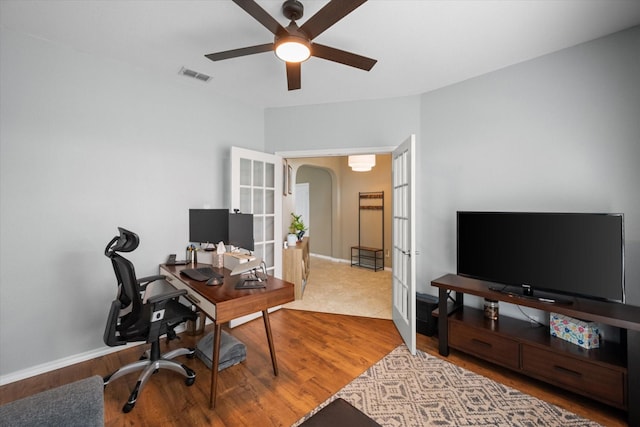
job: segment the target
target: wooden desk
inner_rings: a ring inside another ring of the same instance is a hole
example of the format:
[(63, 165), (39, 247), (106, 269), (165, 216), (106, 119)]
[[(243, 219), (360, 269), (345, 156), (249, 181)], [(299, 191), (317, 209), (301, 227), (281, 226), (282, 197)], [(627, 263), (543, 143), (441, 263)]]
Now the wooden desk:
[[(189, 266), (164, 265), (159, 266), (160, 274), (166, 276), (166, 280), (178, 289), (185, 289), (188, 293), (188, 298), (214, 322), (215, 333), (212, 360), (210, 398), (210, 408), (215, 408), (216, 391), (218, 371), (221, 329), (221, 325), (235, 318), (261, 311), (263, 316), (273, 367), (274, 375), (278, 375), (277, 363), (268, 314), (268, 309), (294, 300), (294, 284), (269, 276), (265, 288), (248, 290), (236, 290), (235, 285), (241, 276), (230, 276), (230, 270), (219, 268), (213, 270), (225, 275), (223, 285), (211, 286), (203, 282), (197, 282), (179, 273)], [(212, 266), (198, 263), (197, 267), (210, 267)]]

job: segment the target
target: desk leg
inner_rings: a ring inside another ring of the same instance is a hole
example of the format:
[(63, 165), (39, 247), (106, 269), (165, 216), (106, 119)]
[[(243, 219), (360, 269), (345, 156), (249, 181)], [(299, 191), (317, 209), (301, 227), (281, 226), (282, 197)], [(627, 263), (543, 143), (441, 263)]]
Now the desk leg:
[(275, 350), (270, 324), (269, 318), (267, 309), (262, 311), (268, 341), (270, 350), (274, 374), (276, 377), (278, 374), (278, 370)]
[(215, 322), (214, 333), (214, 340), (213, 347), (211, 376), (210, 397), (210, 407), (211, 409), (215, 408), (216, 393), (218, 372), (219, 360), (219, 356), (221, 333), (221, 325), (216, 323)]

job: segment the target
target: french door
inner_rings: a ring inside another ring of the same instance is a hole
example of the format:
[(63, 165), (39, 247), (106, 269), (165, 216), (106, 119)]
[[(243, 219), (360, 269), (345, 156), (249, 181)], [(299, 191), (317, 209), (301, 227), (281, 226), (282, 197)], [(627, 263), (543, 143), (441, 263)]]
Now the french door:
[[(282, 278), (282, 244), (283, 240), (282, 227), (283, 164), (281, 156), (235, 147), (231, 147), (231, 180), (230, 184), (231, 206), (231, 212), (237, 209), (242, 213), (253, 213), (254, 231), (254, 255), (262, 259), (266, 263), (268, 273), (278, 278)], [(232, 320), (229, 325), (234, 327), (260, 316), (260, 312)]]
[(393, 214), (392, 233), (393, 237), (392, 318), (397, 328), (411, 353), (415, 355), (416, 351), (416, 250), (414, 221), (415, 217), (415, 159), (413, 154), (415, 150), (415, 135), (412, 135), (393, 151), (392, 158)]
[(282, 261), (282, 175), (282, 161), (281, 157), (267, 153), (249, 150), (237, 147), (231, 147), (231, 211), (237, 209), (242, 213), (253, 213), (255, 255), (263, 259), (266, 264), (268, 272), (277, 277), (281, 277)]

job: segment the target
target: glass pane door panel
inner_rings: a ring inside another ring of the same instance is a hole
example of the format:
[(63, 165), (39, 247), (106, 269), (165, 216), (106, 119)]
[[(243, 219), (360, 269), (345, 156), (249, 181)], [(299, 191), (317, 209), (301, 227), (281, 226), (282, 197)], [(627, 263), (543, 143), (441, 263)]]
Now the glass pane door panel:
[(263, 257), (264, 251), (264, 244), (260, 243), (259, 244), (255, 244), (253, 254), (258, 258), (262, 258), (264, 261), (264, 255)]
[(254, 173), (253, 185), (256, 187), (262, 187), (264, 184), (264, 163), (259, 161), (254, 161), (253, 171)]
[(264, 194), (265, 198), (265, 208), (264, 213), (267, 214), (274, 214), (275, 210), (275, 203), (274, 190), (266, 189)]
[(242, 158), (244, 159), (240, 159), (240, 185), (244, 185), (246, 186), (251, 185), (251, 171), (252, 173), (251, 163), (252, 163), (250, 159), (246, 159)]
[(240, 188), (240, 201), (239, 199), (240, 204), (239, 208), (241, 213), (250, 213), (252, 212), (251, 193), (251, 189), (249, 188)]
[(274, 244), (265, 244), (264, 247), (264, 253), (262, 258), (264, 260), (268, 270), (270, 270), (274, 268)]
[(275, 165), (272, 163), (267, 163), (265, 169), (265, 187), (268, 188), (275, 188)]
[(264, 194), (263, 189), (254, 189), (253, 192), (253, 214), (255, 215), (259, 215), (264, 213)]
[(253, 216), (254, 222), (254, 238), (255, 242), (263, 242), (264, 240), (264, 221), (262, 216), (259, 216), (254, 214), (254, 218)]
[(274, 241), (274, 217), (272, 216), (265, 216), (264, 218), (265, 228), (264, 226), (265, 232), (264, 240), (267, 241)]

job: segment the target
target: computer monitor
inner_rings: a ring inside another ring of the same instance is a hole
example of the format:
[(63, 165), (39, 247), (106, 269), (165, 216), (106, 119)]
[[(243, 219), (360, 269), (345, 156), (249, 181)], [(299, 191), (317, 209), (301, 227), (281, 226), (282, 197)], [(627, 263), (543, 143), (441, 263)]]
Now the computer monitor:
[(226, 209), (189, 209), (189, 241), (195, 243), (209, 243), (216, 244), (221, 241), (228, 242), (229, 238), (229, 211)]
[(243, 214), (237, 213), (229, 215), (229, 244), (237, 247), (251, 251), (254, 251), (254, 239), (253, 214)]

